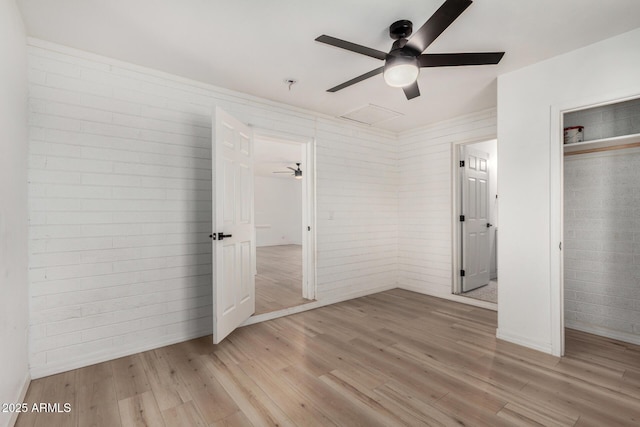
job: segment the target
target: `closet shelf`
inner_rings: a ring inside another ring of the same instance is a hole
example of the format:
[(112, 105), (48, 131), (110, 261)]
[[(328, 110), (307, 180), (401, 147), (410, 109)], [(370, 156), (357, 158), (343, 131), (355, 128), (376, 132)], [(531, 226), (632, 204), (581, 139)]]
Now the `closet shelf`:
[(578, 153), (596, 151), (604, 151), (607, 149), (611, 149), (630, 148), (634, 146), (640, 146), (640, 134), (630, 134), (621, 136), (581, 142), (577, 143), (567, 144), (563, 145), (565, 154), (574, 153)]

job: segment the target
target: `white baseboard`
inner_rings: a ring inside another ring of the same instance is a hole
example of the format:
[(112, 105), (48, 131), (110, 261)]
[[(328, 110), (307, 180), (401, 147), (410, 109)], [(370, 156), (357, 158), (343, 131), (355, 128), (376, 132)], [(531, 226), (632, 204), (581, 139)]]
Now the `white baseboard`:
[(553, 355), (553, 351), (551, 343), (541, 343), (532, 341), (525, 337), (507, 332), (497, 329), (496, 333), (496, 337), (501, 340), (513, 343), (518, 345), (536, 350), (545, 353)]
[[(26, 395), (31, 381), (31, 377), (28, 371), (23, 381), (19, 395), (19, 397), (13, 402), (20, 403), (25, 402)], [(13, 412), (9, 420), (8, 426), (13, 427), (15, 424), (19, 415), (19, 412)]]
[(437, 297), (457, 302), (464, 304), (486, 309), (494, 311), (498, 311), (498, 304), (486, 301), (484, 301), (468, 297), (452, 294), (441, 296)]
[(80, 368), (134, 354), (166, 346), (193, 339), (212, 334), (212, 328), (197, 330), (187, 334), (174, 334), (161, 337), (161, 339), (153, 340), (129, 347), (123, 348), (108, 348), (103, 351), (86, 355), (59, 363), (55, 363), (30, 368), (31, 378), (36, 379), (75, 369)]
[[(30, 367), (31, 378), (35, 379), (71, 370), (80, 368), (134, 354), (173, 344), (212, 334), (212, 329), (208, 328), (187, 334), (178, 334), (164, 337), (160, 340), (151, 341), (135, 346), (119, 349), (110, 348), (100, 352), (86, 355), (59, 363), (54, 363), (43, 366)], [(346, 294), (339, 297), (333, 297), (315, 301), (302, 305), (251, 317), (240, 326), (244, 326), (289, 315), (356, 298), (396, 288), (396, 284), (389, 285), (368, 290)]]
[(572, 329), (617, 340), (637, 345), (640, 345), (640, 336), (638, 335), (617, 331), (612, 330), (591, 325), (582, 325), (568, 324), (565, 320), (565, 328)]
[(325, 298), (300, 305), (276, 311), (252, 316), (240, 326), (246, 326), (298, 313), (345, 301), (385, 291), (397, 288), (397, 285), (393, 284), (391, 285), (385, 286), (363, 291), (355, 292), (335, 297)]
[(426, 291), (421, 288), (408, 285), (399, 285), (398, 288), (426, 295), (448, 300), (456, 302), (481, 308), (488, 309), (494, 311), (498, 311), (498, 304), (462, 296), (449, 293), (450, 294), (442, 293), (434, 293)]
[[(399, 288), (452, 301), (496, 311), (498, 310), (498, 304), (492, 303), (458, 295), (451, 294), (443, 292), (439, 294), (427, 292), (423, 289), (408, 285), (400, 285)], [(499, 339), (549, 354), (553, 354), (551, 343), (540, 343), (532, 341), (528, 338), (496, 329), (496, 337)]]

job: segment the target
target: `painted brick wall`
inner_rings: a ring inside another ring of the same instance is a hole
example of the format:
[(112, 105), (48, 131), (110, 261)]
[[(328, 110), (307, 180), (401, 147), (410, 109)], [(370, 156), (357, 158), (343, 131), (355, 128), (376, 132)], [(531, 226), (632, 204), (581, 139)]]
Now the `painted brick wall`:
[(637, 186), (640, 181), (640, 149), (625, 150), (564, 157), (564, 203), (565, 215), (564, 228), (565, 326), (640, 344), (640, 193)]
[(445, 298), (451, 298), (452, 274), (452, 143), (459, 142), (481, 141), (494, 139), (496, 135), (496, 120), (495, 109), (461, 117), (426, 128), (399, 135), (399, 249), (398, 254), (399, 276), (399, 284), (402, 288)]
[(564, 127), (577, 126), (584, 126), (584, 140), (586, 141), (632, 134), (640, 134), (640, 99), (636, 99), (614, 104), (582, 110), (565, 114), (564, 119)]
[(319, 117), (297, 109), (49, 43), (31, 39), (29, 50), (30, 155), (29, 162), (29, 253), (31, 308), (30, 330), (31, 374), (37, 377), (207, 334), (211, 332), (211, 241), (211, 114), (216, 104), (253, 127), (317, 139), (317, 273), (318, 299), (344, 298), (395, 286), (397, 265), (397, 157), (395, 136)]

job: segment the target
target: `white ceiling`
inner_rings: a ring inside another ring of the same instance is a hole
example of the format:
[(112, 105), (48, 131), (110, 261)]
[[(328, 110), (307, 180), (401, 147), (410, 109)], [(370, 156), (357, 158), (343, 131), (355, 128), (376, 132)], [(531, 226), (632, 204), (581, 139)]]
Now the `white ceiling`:
[[(300, 144), (275, 141), (267, 139), (260, 139), (256, 138), (254, 144), (254, 175), (263, 177), (289, 179), (294, 179), (290, 173), (284, 174), (274, 174), (273, 171), (288, 171), (287, 167), (291, 167), (296, 168), (296, 163), (302, 163), (302, 147)], [(304, 165), (300, 165), (304, 173), (305, 168)]]
[[(640, 26), (640, 0), (477, 0), (428, 48), (426, 52), (507, 51), (502, 61), (498, 66), (423, 69), (419, 78), (421, 97), (407, 102), (401, 90), (387, 87), (380, 75), (336, 93), (326, 93), (327, 89), (382, 65), (381, 61), (315, 42), (317, 35), (326, 34), (388, 52), (392, 41), (388, 36), (388, 26), (398, 19), (410, 19), (417, 30), (445, 0), (321, 0), (317, 1), (285, 0), (18, 0), (30, 36), (61, 44), (330, 115), (338, 116), (367, 104), (373, 104), (404, 114), (375, 126), (393, 131), (402, 131), (496, 105), (496, 76), (504, 73), (636, 28)], [(289, 91), (284, 78), (294, 78), (299, 81)]]

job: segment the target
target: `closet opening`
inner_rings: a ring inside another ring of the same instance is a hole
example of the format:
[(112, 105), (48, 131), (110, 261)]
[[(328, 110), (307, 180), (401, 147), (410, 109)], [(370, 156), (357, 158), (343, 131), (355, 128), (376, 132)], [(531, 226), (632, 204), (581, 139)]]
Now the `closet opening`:
[(580, 351), (578, 347), (589, 344), (589, 333), (628, 343), (640, 345), (640, 99), (636, 98), (564, 112), (561, 117), (561, 125), (564, 130), (562, 172), (562, 229), (561, 284), (565, 335), (569, 337), (566, 352)]

